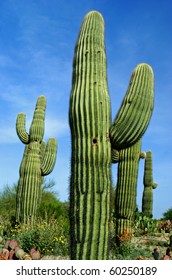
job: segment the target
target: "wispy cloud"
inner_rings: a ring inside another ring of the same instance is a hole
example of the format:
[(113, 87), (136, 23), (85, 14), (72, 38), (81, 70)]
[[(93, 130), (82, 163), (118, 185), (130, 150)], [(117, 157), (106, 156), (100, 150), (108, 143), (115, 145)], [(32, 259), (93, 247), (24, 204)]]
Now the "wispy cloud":
[(59, 137), (64, 136), (64, 135), (69, 133), (69, 127), (68, 123), (64, 120), (57, 119), (53, 117), (54, 118), (46, 118), (45, 127), (45, 135), (46, 139), (52, 137), (54, 137), (58, 139)]
[(19, 141), (18, 138), (18, 137), (16, 133), (15, 126), (13, 128), (10, 124), (9, 126), (7, 125), (3, 126), (1, 126), (0, 129), (0, 141), (1, 145), (3, 143), (9, 144), (10, 143), (17, 143)]

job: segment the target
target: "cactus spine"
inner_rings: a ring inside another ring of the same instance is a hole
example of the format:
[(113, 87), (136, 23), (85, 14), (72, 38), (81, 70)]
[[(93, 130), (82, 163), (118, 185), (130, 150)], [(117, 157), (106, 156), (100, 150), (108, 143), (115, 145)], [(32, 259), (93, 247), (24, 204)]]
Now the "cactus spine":
[(72, 155), (71, 170), (70, 193), (70, 211), (71, 233), (71, 259), (106, 259), (108, 254), (109, 216), (110, 212), (109, 209), (111, 178), (111, 173), (110, 169), (111, 159), (111, 151), (109, 138), (110, 116), (110, 104), (107, 86), (106, 71), (106, 60), (104, 42), (104, 22), (102, 16), (97, 12), (90, 12), (85, 18), (83, 22), (76, 46), (73, 67), (73, 82), (70, 100), (70, 107), (69, 116), (72, 139)]
[(153, 183), (153, 179), (152, 162), (152, 153), (151, 151), (147, 151), (146, 156), (144, 168), (144, 179), (143, 177), (144, 189), (142, 199), (142, 211), (143, 215), (148, 217), (152, 217), (153, 203), (153, 188), (154, 190), (157, 186), (157, 183)]
[(46, 148), (43, 141), (44, 129), (44, 124), (46, 104), (46, 99), (44, 96), (40, 96), (37, 101), (32, 123), (30, 128), (29, 135), (26, 131), (25, 124), (25, 114), (22, 113), (18, 114), (16, 124), (16, 130), (19, 137), (22, 142), (26, 145), (23, 157), (20, 168), (20, 178), (18, 184), (16, 200), (16, 220), (25, 223), (30, 222), (34, 223), (37, 213), (38, 206), (40, 199), (42, 188), (42, 176), (46, 176), (53, 170), (55, 163), (56, 159), (57, 147), (57, 142), (55, 138), (50, 138), (47, 143)]

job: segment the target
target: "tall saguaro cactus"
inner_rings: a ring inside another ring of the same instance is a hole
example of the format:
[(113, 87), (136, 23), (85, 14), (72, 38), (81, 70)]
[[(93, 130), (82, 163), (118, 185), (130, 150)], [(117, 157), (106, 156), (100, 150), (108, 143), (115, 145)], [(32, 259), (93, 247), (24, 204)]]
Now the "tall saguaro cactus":
[(112, 155), (113, 151), (123, 149), (135, 144), (141, 137), (144, 133), (148, 125), (151, 115), (153, 107), (152, 79), (153, 73), (151, 67), (146, 64), (142, 64), (138, 65), (132, 75), (126, 96), (124, 100), (113, 124), (111, 126), (111, 120), (110, 103), (107, 84), (106, 65), (106, 57), (104, 41), (104, 21), (102, 15), (96, 11), (91, 11), (84, 18), (76, 44), (73, 65), (73, 70), (72, 87), (70, 99), (69, 118), (72, 142), (71, 170), (70, 187), (70, 215), (71, 237), (71, 259), (108, 259), (108, 242), (109, 232), (110, 210), (111, 170)]
[(72, 154), (71, 171), (70, 194), (71, 248), (71, 259), (106, 259), (108, 251), (109, 219), (109, 202), (110, 198), (111, 174), (110, 168), (111, 160), (111, 151), (109, 135), (110, 119), (110, 104), (107, 86), (106, 71), (106, 60), (104, 42), (104, 24), (102, 16), (96, 12), (92, 12), (86, 16), (82, 26), (76, 46), (73, 68), (73, 82), (70, 100), (70, 109), (69, 116), (72, 138)]
[(148, 217), (152, 217), (153, 203), (153, 189), (155, 189), (156, 188), (158, 184), (153, 182), (153, 178), (152, 161), (152, 153), (151, 151), (147, 151), (145, 160), (144, 171), (144, 179), (143, 177), (144, 189), (142, 199), (142, 213), (143, 215)]
[(18, 114), (16, 124), (16, 130), (20, 140), (26, 145), (23, 157), (20, 168), (20, 178), (18, 184), (16, 200), (16, 220), (25, 223), (30, 222), (34, 223), (37, 213), (38, 206), (40, 199), (42, 188), (42, 177), (47, 175), (53, 170), (55, 163), (56, 159), (57, 147), (57, 142), (55, 138), (50, 138), (46, 146), (43, 140), (44, 130), (44, 124), (46, 104), (46, 99), (44, 96), (40, 96), (37, 101), (32, 123), (30, 128), (29, 135), (26, 131), (25, 124), (25, 114), (23, 113)]

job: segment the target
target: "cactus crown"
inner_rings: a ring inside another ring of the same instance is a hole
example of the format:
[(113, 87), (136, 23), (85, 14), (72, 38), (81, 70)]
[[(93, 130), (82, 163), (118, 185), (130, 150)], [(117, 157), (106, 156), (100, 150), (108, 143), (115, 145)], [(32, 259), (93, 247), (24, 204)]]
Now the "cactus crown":
[(30, 141), (36, 141), (41, 142), (43, 138), (44, 134), (44, 124), (45, 114), (46, 104), (46, 100), (45, 96), (40, 96), (37, 101), (35, 110), (32, 123), (30, 129), (29, 133), (30, 139)]

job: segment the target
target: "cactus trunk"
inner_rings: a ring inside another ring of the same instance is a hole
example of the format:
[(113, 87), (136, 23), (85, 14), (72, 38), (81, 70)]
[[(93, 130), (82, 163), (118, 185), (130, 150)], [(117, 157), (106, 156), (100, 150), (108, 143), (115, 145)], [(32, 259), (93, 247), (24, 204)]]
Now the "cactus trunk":
[(70, 212), (71, 234), (71, 259), (107, 259), (108, 255), (109, 223), (110, 215), (110, 204), (111, 172), (110, 168), (111, 160), (111, 148), (109, 136), (110, 118), (110, 104), (107, 86), (106, 71), (106, 59), (104, 41), (104, 22), (102, 16), (97, 12), (94, 11), (87, 14), (84, 19), (76, 45), (73, 67), (73, 81), (70, 100), (70, 107), (69, 116), (72, 139), (71, 174), (70, 185)]
[(133, 227), (134, 217), (136, 209), (137, 182), (138, 174), (138, 168), (140, 156), (141, 146), (141, 140), (140, 140), (130, 147), (119, 151), (118, 168), (118, 172), (116, 192), (115, 208), (116, 222), (116, 234), (119, 236), (125, 232), (129, 232), (128, 233), (133, 231)]

